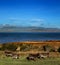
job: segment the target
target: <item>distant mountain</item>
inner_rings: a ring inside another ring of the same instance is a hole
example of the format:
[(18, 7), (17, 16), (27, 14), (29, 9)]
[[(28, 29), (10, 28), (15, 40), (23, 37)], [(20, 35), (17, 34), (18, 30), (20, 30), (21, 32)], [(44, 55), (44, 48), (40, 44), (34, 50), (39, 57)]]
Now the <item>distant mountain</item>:
[(24, 27), (16, 26), (4, 25), (5, 26), (0, 26), (0, 32), (60, 32), (60, 29), (56, 28), (50, 28), (38, 27)]

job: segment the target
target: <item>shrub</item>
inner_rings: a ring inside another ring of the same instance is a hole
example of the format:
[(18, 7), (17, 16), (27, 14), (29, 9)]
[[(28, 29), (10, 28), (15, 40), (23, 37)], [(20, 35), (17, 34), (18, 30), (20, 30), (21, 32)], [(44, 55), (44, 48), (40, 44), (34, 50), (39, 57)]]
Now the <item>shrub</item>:
[(49, 45), (44, 45), (43, 48), (44, 51), (54, 51), (53, 47)]
[(16, 45), (12, 44), (3, 44), (1, 50), (6, 50), (15, 51), (17, 47)]
[(60, 46), (57, 50), (60, 54)]
[(55, 50), (54, 49), (50, 49), (49, 53), (50, 52), (55, 52)]

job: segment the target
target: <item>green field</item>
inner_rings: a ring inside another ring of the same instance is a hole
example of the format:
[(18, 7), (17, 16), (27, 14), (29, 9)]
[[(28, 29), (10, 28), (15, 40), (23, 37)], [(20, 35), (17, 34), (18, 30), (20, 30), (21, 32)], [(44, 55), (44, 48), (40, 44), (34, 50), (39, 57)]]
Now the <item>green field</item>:
[(40, 59), (36, 59), (36, 61), (29, 60), (31, 61), (26, 60), (26, 56), (22, 56), (18, 59), (13, 59), (10, 57), (1, 57), (0, 60), (0, 65), (60, 65), (60, 58), (52, 58)]

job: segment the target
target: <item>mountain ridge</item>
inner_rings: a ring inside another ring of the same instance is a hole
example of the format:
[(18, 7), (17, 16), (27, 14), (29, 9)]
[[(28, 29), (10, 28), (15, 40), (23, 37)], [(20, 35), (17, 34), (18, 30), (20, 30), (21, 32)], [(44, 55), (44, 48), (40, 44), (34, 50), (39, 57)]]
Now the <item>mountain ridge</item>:
[(0, 32), (60, 32), (60, 29), (58, 28), (51, 28), (39, 27), (35, 27), (31, 26), (27, 27), (16, 26), (12, 26), (6, 25), (4, 26), (0, 26)]

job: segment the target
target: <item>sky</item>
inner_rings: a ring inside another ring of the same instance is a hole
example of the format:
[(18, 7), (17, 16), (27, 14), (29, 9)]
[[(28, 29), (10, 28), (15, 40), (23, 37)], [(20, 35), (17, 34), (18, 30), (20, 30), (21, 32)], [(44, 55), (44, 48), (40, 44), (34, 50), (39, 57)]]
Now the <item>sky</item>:
[(29, 28), (29, 26), (42, 27), (47, 27), (56, 28), (60, 28), (60, 0), (0, 0), (0, 25), (7, 25), (5, 24), (20, 26), (26, 26), (24, 27), (28, 26)]

